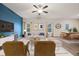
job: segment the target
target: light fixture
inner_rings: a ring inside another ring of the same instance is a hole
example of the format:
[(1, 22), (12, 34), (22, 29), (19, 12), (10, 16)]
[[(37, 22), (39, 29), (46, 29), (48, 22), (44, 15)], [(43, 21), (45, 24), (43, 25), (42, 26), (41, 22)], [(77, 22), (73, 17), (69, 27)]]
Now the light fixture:
[(37, 9), (31, 12), (33, 13), (37, 12), (39, 16), (41, 13), (47, 13), (45, 14), (49, 13), (45, 10), (43, 9), (45, 9), (49, 6), (47, 5), (44, 6), (40, 4), (36, 5), (32, 5)]
[(42, 13), (44, 11), (42, 9), (38, 9), (38, 13)]

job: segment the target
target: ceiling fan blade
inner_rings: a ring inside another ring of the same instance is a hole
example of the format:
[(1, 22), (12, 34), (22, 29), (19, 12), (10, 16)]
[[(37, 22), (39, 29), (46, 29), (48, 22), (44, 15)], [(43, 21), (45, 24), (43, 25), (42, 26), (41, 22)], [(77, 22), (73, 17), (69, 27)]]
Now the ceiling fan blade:
[(43, 11), (45, 13), (49, 13), (47, 11)]
[(33, 5), (34, 7), (38, 9), (39, 8), (35, 5)]
[(32, 11), (32, 13), (36, 12), (38, 11)]
[(48, 7), (48, 6), (47, 5), (42, 8), (44, 9)]

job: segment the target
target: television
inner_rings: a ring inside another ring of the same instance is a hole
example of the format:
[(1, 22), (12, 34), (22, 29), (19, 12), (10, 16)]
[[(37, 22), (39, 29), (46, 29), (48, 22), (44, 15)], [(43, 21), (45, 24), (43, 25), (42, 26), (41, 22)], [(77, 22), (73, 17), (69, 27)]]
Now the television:
[(0, 32), (14, 32), (14, 23), (13, 23), (6, 21), (0, 20)]

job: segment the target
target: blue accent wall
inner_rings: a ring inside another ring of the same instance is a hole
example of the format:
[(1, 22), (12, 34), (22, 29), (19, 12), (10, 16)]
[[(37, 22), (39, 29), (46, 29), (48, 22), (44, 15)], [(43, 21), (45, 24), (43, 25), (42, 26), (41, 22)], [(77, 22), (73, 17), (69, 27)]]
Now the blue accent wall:
[[(15, 32), (19, 35), (18, 36), (22, 35), (22, 26), (23, 20), (22, 22), (22, 17), (21, 17), (14, 12), (10, 9), (4, 5), (2, 4), (0, 4), (0, 20), (2, 20), (14, 23), (14, 32)], [(0, 32), (7, 35), (11, 35), (13, 32)]]

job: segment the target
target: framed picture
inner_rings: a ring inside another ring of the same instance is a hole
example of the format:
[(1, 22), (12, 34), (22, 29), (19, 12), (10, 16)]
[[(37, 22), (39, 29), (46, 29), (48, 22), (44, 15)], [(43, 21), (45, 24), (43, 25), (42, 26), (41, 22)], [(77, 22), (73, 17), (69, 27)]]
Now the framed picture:
[(42, 29), (43, 28), (43, 24), (39, 24), (39, 28)]
[(60, 29), (61, 28), (61, 24), (59, 23), (55, 25), (55, 28)]
[(14, 25), (9, 23), (6, 25), (7, 29), (5, 30), (9, 31), (13, 31), (14, 28), (12, 26)]
[(14, 23), (13, 23), (6, 21), (0, 20), (0, 32), (13, 32), (14, 30)]
[(38, 24), (34, 24), (34, 29), (37, 30), (38, 28)]
[(4, 31), (6, 31), (6, 27), (5, 23), (0, 23), (0, 31), (6, 32)]
[(30, 27), (30, 24), (27, 24), (27, 27)]

